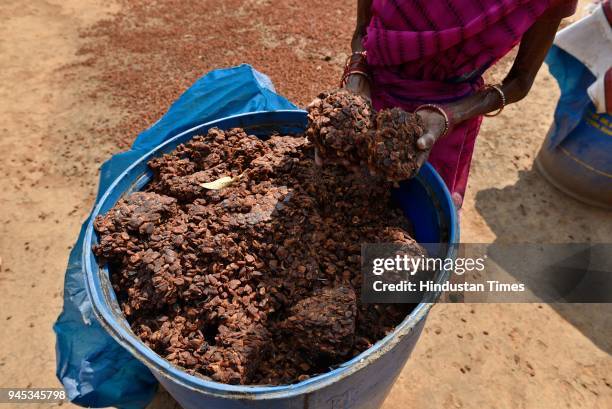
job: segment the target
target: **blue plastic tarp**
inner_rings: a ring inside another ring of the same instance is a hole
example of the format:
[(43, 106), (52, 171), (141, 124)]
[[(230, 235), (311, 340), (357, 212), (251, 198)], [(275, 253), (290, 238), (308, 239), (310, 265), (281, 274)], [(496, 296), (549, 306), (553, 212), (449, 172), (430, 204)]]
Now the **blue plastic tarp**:
[[(157, 381), (147, 368), (109, 336), (96, 320), (85, 287), (85, 277), (81, 259), (84, 232), (89, 221), (89, 217), (83, 225), (76, 243), (70, 254), (65, 277), (63, 310), (54, 326), (56, 336), (57, 374), (72, 402), (83, 406), (94, 407), (104, 407), (113, 406), (124, 409), (143, 408), (152, 400), (157, 388)], [(274, 87), (269, 78), (246, 64), (236, 67), (212, 71), (197, 81), (173, 104), (165, 115), (150, 128), (139, 135), (130, 150), (115, 155), (102, 165), (97, 201), (114, 179), (126, 169), (133, 161), (171, 137), (194, 126), (224, 117), (246, 112), (297, 109), (291, 102), (275, 93)]]

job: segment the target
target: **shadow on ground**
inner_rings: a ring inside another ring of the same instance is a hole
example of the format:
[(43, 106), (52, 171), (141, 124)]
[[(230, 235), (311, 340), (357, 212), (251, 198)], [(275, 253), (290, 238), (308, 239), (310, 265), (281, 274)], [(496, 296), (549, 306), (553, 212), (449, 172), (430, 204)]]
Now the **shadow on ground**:
[(154, 400), (147, 406), (147, 409), (182, 409), (181, 407), (164, 388), (160, 386), (158, 392), (155, 396)]
[[(565, 195), (547, 183), (535, 169), (520, 171), (517, 183), (501, 188), (492, 188), (479, 191), (476, 195), (475, 207), (497, 237), (494, 243), (612, 243), (612, 213), (585, 205)], [(551, 304), (552, 308), (603, 351), (612, 354), (612, 304)], [(512, 266), (508, 266), (508, 272), (512, 275)]]

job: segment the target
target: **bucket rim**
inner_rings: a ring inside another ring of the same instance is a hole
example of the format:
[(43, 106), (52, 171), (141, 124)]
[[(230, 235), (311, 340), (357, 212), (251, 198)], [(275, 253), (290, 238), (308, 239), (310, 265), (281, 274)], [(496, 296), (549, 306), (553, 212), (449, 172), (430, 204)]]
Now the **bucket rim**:
[[(168, 145), (187, 134), (203, 128), (209, 128), (227, 120), (266, 114), (280, 114), (287, 123), (290, 119), (305, 120), (306, 110), (278, 110), (276, 111), (259, 111), (239, 114), (221, 118), (198, 125), (179, 133), (144, 153), (120, 174), (109, 186), (96, 204), (89, 218), (83, 243), (82, 258), (87, 294), (92, 306), (92, 310), (99, 323), (111, 337), (152, 371), (154, 375), (163, 377), (190, 390), (224, 398), (264, 400), (306, 394), (337, 382), (364, 368), (393, 348), (406, 336), (411, 333), (420, 322), (425, 319), (434, 302), (420, 302), (393, 331), (360, 354), (330, 370), (297, 383), (274, 386), (258, 385), (233, 385), (217, 382), (186, 373), (183, 369), (173, 365), (144, 344), (123, 322), (128, 323), (121, 313), (114, 310), (106, 301), (109, 289), (104, 287), (100, 278), (104, 273), (104, 269), (99, 268), (91, 247), (93, 242), (94, 234), (93, 222), (121, 180), (127, 177), (133, 169)], [(428, 162), (420, 170), (437, 181), (446, 193), (439, 199), (452, 210), (449, 228), (449, 243), (457, 243), (459, 230), (450, 194), (442, 179)], [(450, 272), (441, 272), (436, 281), (445, 281), (449, 278)], [(437, 300), (439, 293), (430, 293), (429, 299), (433, 301)], [(118, 318), (118, 312), (123, 321)], [(455, 247), (450, 246), (452, 252)]]

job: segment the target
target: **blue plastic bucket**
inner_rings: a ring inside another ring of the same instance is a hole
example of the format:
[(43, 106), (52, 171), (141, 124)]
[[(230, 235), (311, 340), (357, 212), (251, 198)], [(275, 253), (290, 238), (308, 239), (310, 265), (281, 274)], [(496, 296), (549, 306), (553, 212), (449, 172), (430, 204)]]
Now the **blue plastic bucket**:
[[(83, 250), (83, 262), (86, 272), (88, 293), (98, 320), (114, 339), (146, 365), (169, 393), (186, 409), (303, 409), (318, 408), (341, 409), (374, 409), (380, 407), (418, 340), (430, 309), (439, 294), (430, 293), (393, 332), (359, 355), (328, 372), (295, 384), (279, 386), (242, 386), (222, 384), (191, 375), (172, 365), (150, 349), (133, 334), (120, 309), (110, 282), (107, 267), (99, 268), (90, 247), (98, 241), (91, 221), (87, 228)], [(224, 129), (241, 126), (249, 133), (264, 137), (274, 132), (281, 134), (295, 134), (304, 132), (307, 121), (305, 112), (300, 110), (287, 111), (259, 112), (238, 115), (203, 124), (179, 134), (141, 157), (114, 181), (101, 198), (93, 213), (92, 222), (97, 215), (106, 213), (123, 196), (143, 188), (152, 176), (146, 164), (151, 158), (174, 150), (176, 146), (213, 127)], [(439, 175), (427, 163), (416, 178), (402, 183), (394, 193), (403, 210), (413, 223), (417, 241), (424, 243), (459, 243), (459, 231), (454, 207), (449, 193)], [(441, 283), (448, 278), (448, 274), (439, 273), (434, 280)], [(443, 257), (453, 257), (452, 248)]]

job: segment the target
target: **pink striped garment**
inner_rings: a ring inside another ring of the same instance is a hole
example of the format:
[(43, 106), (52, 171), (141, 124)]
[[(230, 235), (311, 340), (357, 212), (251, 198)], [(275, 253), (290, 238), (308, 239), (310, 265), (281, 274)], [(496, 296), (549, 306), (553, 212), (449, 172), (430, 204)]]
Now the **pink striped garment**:
[[(423, 103), (443, 103), (453, 101), (477, 91), (484, 85), (481, 74), (519, 43), (522, 36), (536, 20), (546, 14), (563, 17), (572, 14), (576, 6), (576, 0), (374, 0), (372, 6), (372, 18), (363, 44), (367, 52), (367, 60), (372, 72), (372, 99), (376, 109), (398, 106), (411, 111)], [(481, 116), (459, 124), (445, 138), (438, 141), (432, 150), (429, 161), (439, 172), (454, 195), (462, 198), (465, 192), (474, 145), (481, 121)]]

